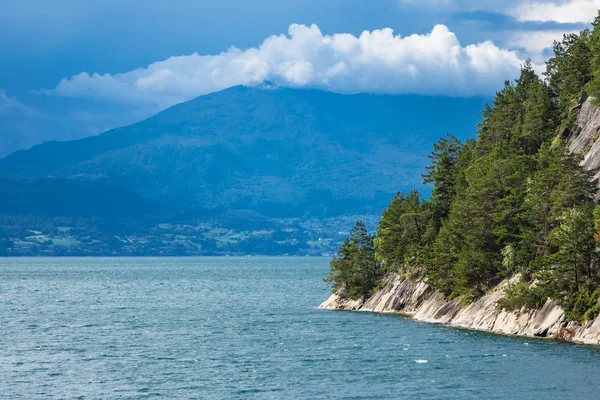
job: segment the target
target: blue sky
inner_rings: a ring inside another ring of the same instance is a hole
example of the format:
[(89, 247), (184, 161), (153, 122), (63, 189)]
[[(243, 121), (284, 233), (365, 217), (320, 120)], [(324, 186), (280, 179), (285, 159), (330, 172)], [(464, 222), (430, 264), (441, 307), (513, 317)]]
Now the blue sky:
[(0, 154), (51, 139), (66, 140), (99, 133), (110, 128), (139, 120), (175, 103), (230, 86), (270, 80), (285, 86), (314, 87), (340, 92), (415, 93), (436, 96), (491, 96), (506, 78), (514, 77), (520, 64), (529, 56), (540, 69), (553, 39), (561, 38), (562, 32), (578, 31), (590, 23), (600, 5), (600, 0), (532, 1), (394, 0), (168, 0), (0, 0), (0, 106)]

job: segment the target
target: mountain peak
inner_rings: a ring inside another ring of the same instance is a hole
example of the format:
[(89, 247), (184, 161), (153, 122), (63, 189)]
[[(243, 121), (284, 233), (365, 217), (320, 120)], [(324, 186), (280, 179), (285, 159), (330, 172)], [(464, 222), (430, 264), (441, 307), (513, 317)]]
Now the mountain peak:
[(281, 86), (272, 81), (268, 80), (264, 80), (266, 81), (260, 81), (246, 85), (245, 85), (241, 87), (246, 87), (259, 89), (268, 90), (276, 90), (281, 88)]

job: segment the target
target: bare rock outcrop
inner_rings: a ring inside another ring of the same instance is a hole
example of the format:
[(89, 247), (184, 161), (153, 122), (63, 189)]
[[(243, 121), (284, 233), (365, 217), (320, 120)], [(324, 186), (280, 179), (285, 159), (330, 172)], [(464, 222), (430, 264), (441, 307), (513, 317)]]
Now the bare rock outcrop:
[[(583, 155), (582, 165), (591, 170), (596, 171), (595, 178), (600, 178), (600, 140), (597, 139), (600, 137), (600, 110), (593, 105), (590, 99), (584, 97), (578, 107), (572, 111), (575, 116), (575, 122), (573, 127), (565, 131), (562, 135), (567, 137), (568, 141), (568, 147), (571, 152)], [(600, 190), (596, 197), (600, 199)]]
[(407, 314), (419, 321), (442, 324), (456, 327), (514, 335), (551, 338), (590, 344), (600, 344), (600, 318), (583, 325), (573, 321), (567, 321), (564, 310), (552, 300), (548, 299), (541, 309), (512, 311), (502, 310), (497, 305), (498, 300), (502, 298), (510, 281), (504, 281), (488, 293), (470, 304), (463, 305), (457, 300), (450, 300), (423, 282), (416, 281), (393, 274), (386, 278), (381, 288), (365, 301), (353, 300), (344, 300), (334, 294), (318, 308), (325, 309)]

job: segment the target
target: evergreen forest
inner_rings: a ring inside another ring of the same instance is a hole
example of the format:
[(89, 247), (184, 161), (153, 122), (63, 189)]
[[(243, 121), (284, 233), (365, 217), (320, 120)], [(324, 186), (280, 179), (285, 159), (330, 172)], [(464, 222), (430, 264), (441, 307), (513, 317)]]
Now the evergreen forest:
[(559, 302), (571, 320), (585, 321), (595, 318), (599, 313), (600, 283), (600, 207), (593, 199), (598, 189), (593, 173), (580, 166), (581, 156), (568, 151), (567, 140), (577, 134), (573, 110), (589, 98), (595, 106), (600, 106), (600, 13), (591, 27), (577, 34), (564, 35), (562, 41), (554, 43), (552, 54), (541, 77), (537, 75), (530, 61), (523, 64), (519, 78), (507, 82), (483, 111), (476, 138), (462, 143), (449, 133), (434, 144), (423, 182), (434, 186), (430, 198), (426, 201), (417, 190), (397, 194), (386, 209), (374, 234), (369, 233), (362, 222), (358, 222), (331, 262), (331, 274), (326, 280), (341, 297), (356, 299), (368, 297), (387, 274), (397, 273), (423, 280), (449, 297), (472, 301), (505, 279), (512, 278), (505, 295), (497, 306), (511, 310), (540, 308), (549, 297)]

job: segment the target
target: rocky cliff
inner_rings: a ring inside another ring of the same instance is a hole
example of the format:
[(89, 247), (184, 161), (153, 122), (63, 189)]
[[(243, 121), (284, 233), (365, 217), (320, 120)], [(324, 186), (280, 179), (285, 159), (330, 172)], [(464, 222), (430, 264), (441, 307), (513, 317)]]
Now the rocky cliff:
[[(464, 305), (457, 300), (449, 300), (442, 294), (435, 291), (425, 283), (403, 278), (398, 275), (391, 275), (384, 281), (383, 288), (365, 301), (353, 301), (345, 300), (334, 294), (319, 307), (323, 309), (339, 310), (364, 311), (410, 315), (416, 320), (470, 329), (514, 335), (530, 336), (552, 338), (582, 343), (600, 345), (600, 317), (583, 325), (574, 321), (567, 321), (564, 310), (550, 298), (540, 310), (522, 310), (515, 312), (498, 309), (497, 302), (503, 295), (510, 281), (504, 281), (484, 296), (472, 303)], [(582, 165), (596, 172), (595, 177), (600, 179), (600, 110), (593, 105), (589, 98), (584, 97), (573, 111), (574, 123), (568, 128), (563, 130), (559, 135), (566, 139), (570, 151), (583, 155)], [(600, 190), (596, 196), (600, 200)]]
[(415, 320), (457, 327), (505, 334), (559, 339), (588, 344), (600, 345), (600, 318), (582, 325), (577, 322), (566, 320), (564, 311), (553, 300), (548, 300), (541, 309), (535, 311), (523, 309), (515, 313), (497, 308), (497, 302), (503, 295), (509, 281), (504, 281), (484, 296), (472, 303), (463, 306), (458, 300), (450, 300), (423, 282), (419, 282), (393, 274), (386, 278), (383, 284), (383, 288), (364, 301), (345, 300), (334, 294), (318, 308), (322, 309), (394, 313), (412, 316)]
[[(591, 102), (589, 98), (584, 97), (577, 108), (573, 110), (575, 121), (574, 126), (563, 131), (562, 135), (568, 139), (568, 146), (570, 151), (580, 154), (584, 156), (582, 164), (590, 170), (596, 171), (595, 178), (600, 178), (600, 140), (597, 139), (600, 137), (600, 109), (596, 108)], [(595, 198), (600, 199), (600, 191)]]

